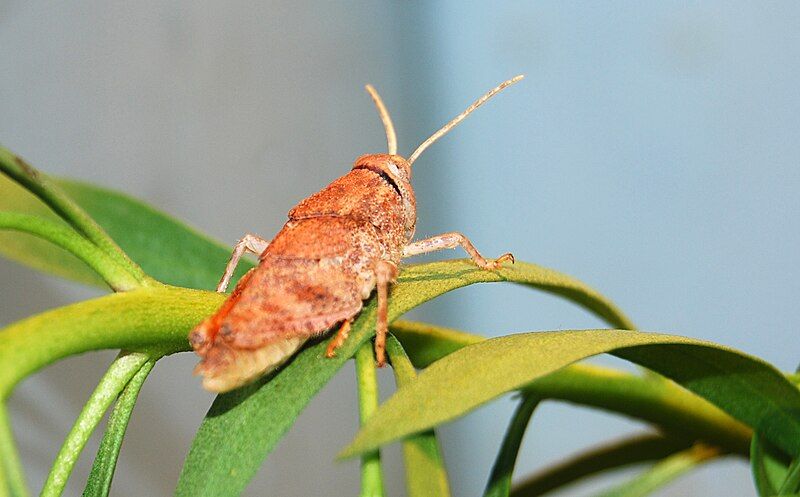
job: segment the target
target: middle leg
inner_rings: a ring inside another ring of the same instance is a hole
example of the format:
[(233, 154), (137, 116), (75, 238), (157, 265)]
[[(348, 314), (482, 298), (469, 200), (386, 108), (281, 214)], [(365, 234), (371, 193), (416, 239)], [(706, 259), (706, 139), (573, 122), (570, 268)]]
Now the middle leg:
[(236, 245), (222, 277), (217, 287), (216, 291), (220, 293), (225, 292), (227, 288), (239, 261), (245, 252), (250, 252), (259, 256), (268, 246), (270, 242), (251, 233), (247, 233), (242, 239), (238, 241)]

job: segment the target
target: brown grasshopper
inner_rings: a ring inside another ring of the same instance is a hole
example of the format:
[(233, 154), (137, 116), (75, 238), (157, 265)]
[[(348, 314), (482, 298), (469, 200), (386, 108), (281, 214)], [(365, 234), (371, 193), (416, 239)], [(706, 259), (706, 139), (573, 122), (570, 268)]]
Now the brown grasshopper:
[(351, 322), (362, 308), (363, 303), (377, 286), (378, 312), (374, 347), (378, 366), (384, 366), (389, 285), (395, 280), (401, 259), (412, 256), (461, 246), (478, 267), (489, 270), (498, 269), (503, 262), (515, 260), (509, 253), (493, 261), (486, 260), (463, 234), (452, 232), (413, 242), (416, 222), (415, 195), (410, 182), (412, 165), (423, 151), (498, 92), (522, 79), (517, 76), (492, 89), (422, 143), (407, 159), (397, 155), (397, 140), (391, 119), (379, 95), (370, 84), (366, 87), (376, 106), (384, 126), (388, 145), (388, 153), (359, 156), (350, 172), (301, 202), (288, 213), (288, 221), (271, 242), (249, 233), (237, 243), (217, 288), (217, 292), (225, 292), (238, 262), (246, 251), (259, 256), (259, 264), (242, 277), (231, 294), (217, 312), (199, 324), (189, 335), (190, 343), (201, 359), (194, 373), (203, 375), (203, 387), (212, 392), (229, 391), (277, 368), (297, 351), (305, 341), (339, 324), (339, 330), (329, 344), (326, 355), (331, 358), (348, 337)]

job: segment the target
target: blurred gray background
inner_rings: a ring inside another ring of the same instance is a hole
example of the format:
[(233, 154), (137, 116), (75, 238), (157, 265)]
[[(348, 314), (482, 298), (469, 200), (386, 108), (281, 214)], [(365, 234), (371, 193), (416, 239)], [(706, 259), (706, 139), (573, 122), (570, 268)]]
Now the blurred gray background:
[[(247, 230), (271, 237), (295, 202), (347, 171), (356, 155), (385, 150), (382, 128), (362, 85), (370, 81), (380, 90), (398, 126), (401, 153), (408, 154), (422, 139), (499, 81), (523, 72), (528, 79), (494, 100), (424, 155), (415, 168), (420, 236), (461, 229), (489, 256), (512, 250), (517, 257), (575, 274), (613, 298), (642, 328), (711, 339), (755, 354), (793, 371), (800, 357), (797, 343), (799, 278), (800, 206), (796, 192), (800, 179), (800, 5), (796, 2), (610, 2), (521, 2), (465, 5), (461, 2), (112, 2), (84, 0), (68, 2), (0, 1), (0, 141), (46, 172), (87, 180), (137, 196), (230, 244)], [(170, 495), (195, 430), (212, 399), (190, 374), (195, 358), (188, 354), (161, 361), (146, 385), (126, 439), (113, 492), (119, 496)], [(352, 437), (357, 425), (352, 368), (348, 367), (315, 399), (251, 485), (247, 495), (356, 495), (358, 483), (357, 463), (333, 463), (334, 454)], [(11, 412), (30, 482), (38, 489), (65, 433), (113, 354), (109, 351), (66, 360), (23, 382), (11, 400)], [(414, 316), (491, 336), (507, 332), (600, 326), (595, 318), (557, 299), (514, 287), (491, 285), (457, 291), (423, 307)], [(576, 407), (548, 403), (535, 414), (516, 472), (517, 477), (591, 444), (640, 429), (639, 423)], [(440, 430), (455, 496), (480, 496), (513, 403), (504, 398)], [(0, 325), (52, 307), (99, 294), (0, 260)], [(720, 461), (692, 474), (657, 495), (756, 495), (743, 461)], [(398, 449), (388, 449), (387, 478), (391, 496), (404, 494)], [(633, 473), (592, 480), (560, 495), (589, 495)], [(68, 494), (79, 495), (96, 446), (96, 439), (76, 470)]]

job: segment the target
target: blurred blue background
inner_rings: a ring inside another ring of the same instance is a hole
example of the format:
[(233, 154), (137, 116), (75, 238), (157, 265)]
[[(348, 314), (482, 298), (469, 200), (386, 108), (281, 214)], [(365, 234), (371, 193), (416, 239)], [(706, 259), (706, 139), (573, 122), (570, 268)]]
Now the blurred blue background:
[[(800, 311), (792, 302), (800, 292), (798, 261), (800, 158), (800, 4), (793, 2), (535, 2), (483, 3), (347, 2), (337, 3), (144, 1), (135, 3), (82, 0), (68, 3), (0, 1), (0, 141), (49, 173), (84, 179), (133, 194), (230, 244), (248, 230), (271, 237), (295, 202), (347, 171), (355, 156), (385, 150), (382, 128), (362, 85), (370, 81), (380, 90), (397, 124), (401, 153), (406, 153), (495, 83), (522, 72), (527, 76), (430, 149), (415, 165), (420, 237), (453, 230), (464, 231), (487, 256), (512, 250), (518, 258), (572, 273), (610, 296), (643, 328), (714, 340), (763, 357), (786, 371), (797, 367)], [(192, 435), (212, 399), (190, 374), (195, 358), (187, 354), (160, 363), (144, 390), (124, 447), (114, 495), (166, 495), (171, 492)], [(358, 484), (357, 464), (331, 462), (356, 428), (352, 371), (348, 367), (309, 407), (248, 490), (248, 495), (354, 495)], [(24, 382), (11, 401), (12, 414), (31, 482), (38, 489), (66, 431), (113, 353), (69, 359)], [(510, 332), (600, 326), (595, 318), (555, 298), (514, 287), (494, 285), (461, 289), (421, 308), (414, 316), (491, 336)], [(535, 414), (517, 469), (518, 477), (586, 446), (643, 428), (636, 422), (572, 406), (547, 403)], [(480, 496), (513, 403), (504, 398), (441, 430), (455, 496)], [(43, 276), (0, 259), (0, 324), (97, 293)], [(730, 459), (714, 463), (656, 494), (755, 496), (746, 463)], [(573, 486), (559, 495), (589, 495), (636, 472), (627, 471)], [(387, 450), (388, 487), (393, 496), (404, 493), (398, 449)], [(91, 463), (92, 445), (76, 471), (68, 493), (78, 494)], [(386, 392), (391, 388), (389, 373), (382, 372)]]

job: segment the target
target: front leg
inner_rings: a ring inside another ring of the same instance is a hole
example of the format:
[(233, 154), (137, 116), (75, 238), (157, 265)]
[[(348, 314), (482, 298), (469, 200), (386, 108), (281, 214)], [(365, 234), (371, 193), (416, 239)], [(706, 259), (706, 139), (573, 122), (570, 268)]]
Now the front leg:
[(459, 246), (463, 248), (475, 264), (481, 268), (489, 270), (499, 269), (502, 263), (507, 261), (514, 262), (513, 254), (507, 253), (492, 261), (486, 260), (463, 234), (456, 232), (451, 232), (418, 241), (410, 243), (403, 248), (403, 258), (432, 252), (445, 249), (453, 249)]
[(242, 239), (238, 241), (234, 248), (233, 252), (222, 277), (217, 287), (216, 291), (221, 293), (225, 292), (240, 259), (246, 251), (258, 255), (264, 252), (269, 245), (269, 241), (252, 234), (247, 233)]

